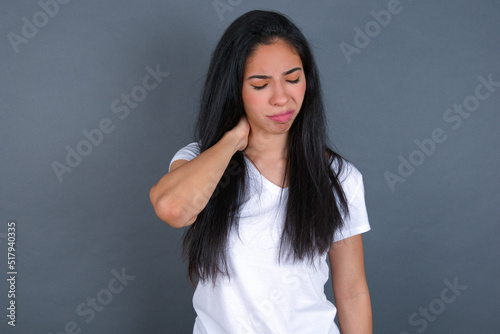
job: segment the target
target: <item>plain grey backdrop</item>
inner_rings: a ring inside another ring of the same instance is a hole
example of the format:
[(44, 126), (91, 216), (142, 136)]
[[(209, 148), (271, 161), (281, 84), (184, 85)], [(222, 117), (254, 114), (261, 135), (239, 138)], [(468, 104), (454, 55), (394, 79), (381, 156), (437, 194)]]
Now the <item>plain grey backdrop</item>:
[[(190, 333), (195, 317), (191, 302), (194, 289), (188, 281), (180, 247), (183, 230), (173, 229), (156, 217), (148, 197), (150, 188), (168, 169), (168, 164), (176, 151), (191, 141), (200, 90), (214, 45), (226, 27), (238, 16), (252, 9), (272, 9), (285, 13), (301, 28), (313, 47), (320, 69), (328, 115), (330, 138), (340, 153), (352, 161), (364, 175), (367, 206), (372, 230), (363, 235), (367, 278), (371, 293), (375, 333), (497, 333), (500, 289), (499, 190), (500, 2), (492, 0), (260, 1), (239, 0), (169, 1), (64, 1), (0, 1), (0, 141), (0, 278), (0, 333)], [(16, 222), (15, 258), (16, 262), (15, 298), (8, 293), (8, 222)], [(10, 300), (15, 300), (15, 327), (8, 324)], [(333, 298), (330, 282), (325, 287), (329, 299)]]

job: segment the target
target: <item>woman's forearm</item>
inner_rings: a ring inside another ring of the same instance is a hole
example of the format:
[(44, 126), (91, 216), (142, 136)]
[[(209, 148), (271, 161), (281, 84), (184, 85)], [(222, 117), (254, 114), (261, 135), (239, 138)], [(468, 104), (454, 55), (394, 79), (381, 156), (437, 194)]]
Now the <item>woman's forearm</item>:
[(158, 183), (152, 187), (150, 194), (150, 198), (158, 217), (174, 227), (183, 227), (192, 224), (199, 213), (206, 205), (212, 195), (228, 164), (232, 156), (236, 150), (236, 144), (230, 133), (227, 133), (219, 142), (190, 161), (162, 177)]
[(372, 316), (370, 295), (367, 287), (357, 292), (353, 292), (353, 293), (344, 297), (335, 299), (337, 310), (338, 308), (338, 317), (340, 328), (342, 334), (372, 334), (373, 331), (372, 326)]

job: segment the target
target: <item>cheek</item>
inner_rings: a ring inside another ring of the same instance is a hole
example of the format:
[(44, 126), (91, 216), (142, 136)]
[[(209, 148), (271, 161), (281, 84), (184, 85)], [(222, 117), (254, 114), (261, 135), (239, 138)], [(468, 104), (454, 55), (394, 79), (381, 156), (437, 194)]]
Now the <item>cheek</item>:
[(301, 101), (303, 101), (305, 95), (306, 89), (306, 84), (305, 82), (298, 86), (295, 92), (296, 94), (296, 98)]
[(247, 90), (243, 90), (242, 95), (243, 103), (245, 108), (248, 109), (252, 109), (253, 106), (257, 106), (261, 103), (262, 97), (255, 93)]

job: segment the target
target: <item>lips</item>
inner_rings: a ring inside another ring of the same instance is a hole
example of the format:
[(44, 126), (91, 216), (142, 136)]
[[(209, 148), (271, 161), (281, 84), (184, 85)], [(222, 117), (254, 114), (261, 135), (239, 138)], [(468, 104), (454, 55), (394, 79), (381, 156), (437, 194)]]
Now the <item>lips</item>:
[(281, 113), (275, 114), (271, 116), (268, 116), (270, 119), (278, 123), (282, 123), (286, 122), (291, 119), (292, 116), (294, 111), (292, 110), (288, 110), (288, 111)]

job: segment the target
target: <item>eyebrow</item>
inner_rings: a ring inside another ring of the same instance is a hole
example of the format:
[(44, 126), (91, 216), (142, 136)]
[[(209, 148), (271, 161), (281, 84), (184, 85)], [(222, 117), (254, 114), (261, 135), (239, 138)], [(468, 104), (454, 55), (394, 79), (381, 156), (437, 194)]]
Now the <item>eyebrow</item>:
[[(247, 80), (252, 79), (270, 79), (271, 77), (272, 76), (260, 75), (255, 75), (248, 77)], [(296, 67), (281, 74), (284, 76), (285, 76), (297, 71), (302, 70), (301, 67)]]

